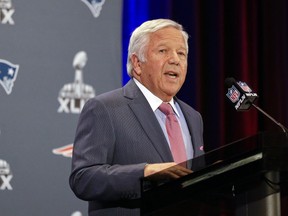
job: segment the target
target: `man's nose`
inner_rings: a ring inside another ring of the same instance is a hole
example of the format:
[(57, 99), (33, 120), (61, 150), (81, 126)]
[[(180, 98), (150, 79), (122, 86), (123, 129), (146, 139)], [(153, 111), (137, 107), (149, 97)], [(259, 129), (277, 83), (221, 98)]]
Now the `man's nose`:
[(172, 51), (174, 52), (171, 52), (169, 58), (169, 62), (170, 64), (174, 64), (178, 65), (180, 62), (180, 58), (177, 52), (176, 51)]

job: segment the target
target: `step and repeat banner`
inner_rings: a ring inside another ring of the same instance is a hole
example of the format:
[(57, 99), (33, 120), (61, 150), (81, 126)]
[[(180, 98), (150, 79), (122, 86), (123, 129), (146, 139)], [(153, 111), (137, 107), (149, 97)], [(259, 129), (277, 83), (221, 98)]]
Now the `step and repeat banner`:
[(122, 1), (98, 0), (0, 0), (0, 166), (0, 216), (76, 216), (87, 215), (87, 203), (76, 198), (69, 187), (68, 179), (70, 173), (74, 134), (81, 109), (88, 99), (104, 92), (117, 88), (122, 86), (121, 43)]

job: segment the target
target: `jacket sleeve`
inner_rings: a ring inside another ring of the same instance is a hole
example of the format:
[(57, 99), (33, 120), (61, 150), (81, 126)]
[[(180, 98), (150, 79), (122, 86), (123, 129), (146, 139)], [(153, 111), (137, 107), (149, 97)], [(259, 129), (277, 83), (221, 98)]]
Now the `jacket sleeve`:
[(81, 113), (76, 131), (73, 150), (72, 165), (72, 169), (69, 181), (71, 188), (77, 197), (84, 200), (115, 201), (119, 200), (136, 199), (140, 197), (140, 180), (143, 176), (145, 163), (123, 165), (117, 164), (113, 164), (113, 154), (116, 141), (115, 129), (106, 107), (100, 101), (93, 99), (86, 103)]

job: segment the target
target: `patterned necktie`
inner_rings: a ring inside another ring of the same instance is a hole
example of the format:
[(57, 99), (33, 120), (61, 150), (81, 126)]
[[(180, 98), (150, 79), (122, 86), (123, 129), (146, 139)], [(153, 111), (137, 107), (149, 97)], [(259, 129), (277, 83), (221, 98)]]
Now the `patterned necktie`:
[(180, 125), (170, 104), (164, 103), (162, 103), (159, 107), (160, 111), (164, 113), (166, 116), (166, 122), (165, 122), (167, 133), (169, 138), (171, 151), (175, 162), (178, 163), (178, 164), (187, 160), (186, 152), (184, 143), (181, 130)]

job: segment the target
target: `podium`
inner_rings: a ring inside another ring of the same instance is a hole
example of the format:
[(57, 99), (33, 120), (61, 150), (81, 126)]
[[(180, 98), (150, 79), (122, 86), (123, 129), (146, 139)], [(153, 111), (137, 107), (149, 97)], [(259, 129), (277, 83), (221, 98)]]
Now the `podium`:
[(163, 176), (163, 172), (156, 173), (148, 177), (142, 179), (141, 186), (142, 186), (141, 215), (158, 216), (179, 216), (194, 215), (205, 216), (207, 215), (212, 216), (284, 216), (288, 215), (285, 211), (288, 202), (281, 206), (281, 202), (284, 203), (287, 197), (288, 173), (288, 135), (285, 133), (270, 133), (266, 132), (242, 139), (219, 148), (194, 159), (187, 161), (189, 169), (194, 172), (178, 179), (168, 179)]

